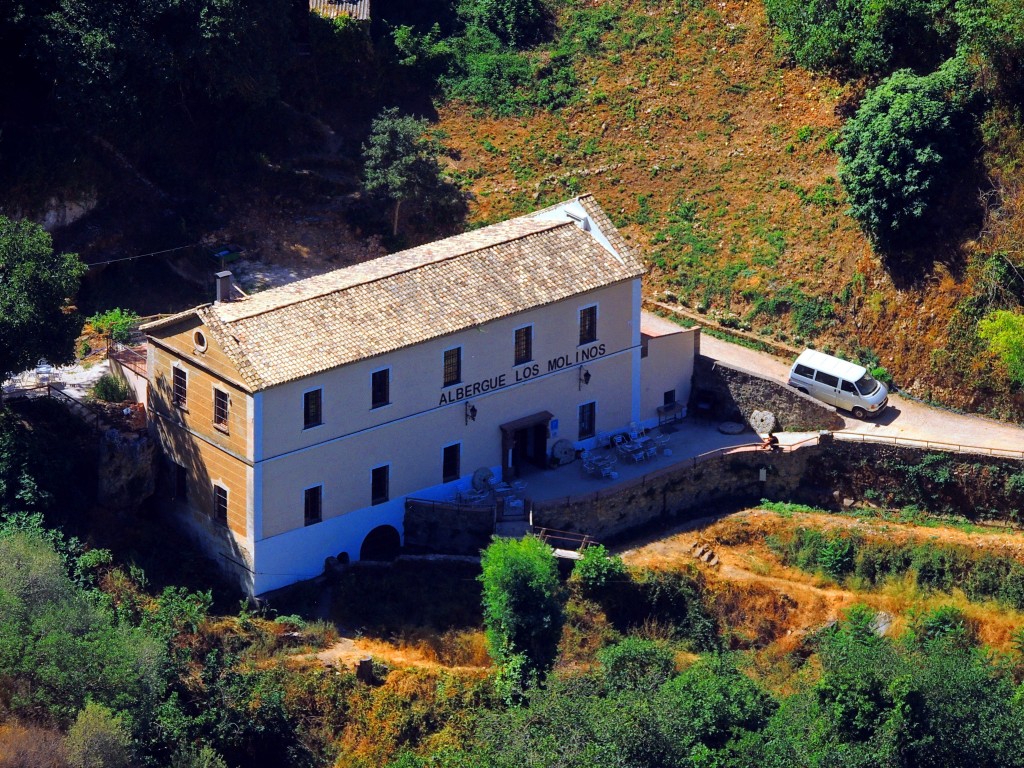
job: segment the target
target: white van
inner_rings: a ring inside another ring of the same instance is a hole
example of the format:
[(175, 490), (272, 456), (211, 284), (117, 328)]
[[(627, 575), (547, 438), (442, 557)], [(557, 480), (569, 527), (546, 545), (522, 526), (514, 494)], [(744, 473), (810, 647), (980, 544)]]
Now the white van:
[(857, 418), (879, 415), (887, 405), (888, 393), (886, 386), (872, 377), (865, 367), (841, 359), (815, 350), (805, 350), (799, 356), (792, 367), (788, 383), (802, 392), (831, 405), (850, 411)]

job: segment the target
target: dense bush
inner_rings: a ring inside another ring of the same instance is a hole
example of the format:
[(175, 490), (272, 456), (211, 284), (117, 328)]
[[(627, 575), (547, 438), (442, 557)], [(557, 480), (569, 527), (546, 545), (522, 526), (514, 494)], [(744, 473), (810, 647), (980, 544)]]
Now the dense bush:
[(987, 343), (991, 352), (997, 356), (1005, 367), (1010, 379), (1018, 385), (1024, 386), (1024, 314), (1002, 310), (997, 310), (984, 317), (978, 324), (978, 336)]
[(619, 643), (606, 647), (599, 652), (598, 657), (603, 669), (606, 681), (612, 690), (652, 691), (658, 688), (672, 676), (675, 670), (674, 656), (670, 649), (663, 644), (634, 637), (628, 637)]
[(937, 64), (946, 48), (937, 14), (942, 3), (936, 0), (875, 0), (871, 3), (860, 0), (764, 0), (768, 19), (777, 28), (783, 46), (797, 63), (811, 70), (836, 73), (851, 77), (889, 73), (901, 65), (925, 71)]
[(556, 561), (551, 547), (533, 536), (519, 540), (497, 538), (483, 551), (480, 580), (483, 586), (484, 621), (491, 654), (500, 665), (514, 664), (525, 679), (534, 672), (545, 672), (554, 661), (563, 621), (563, 614)]
[(462, 11), (466, 15), (476, 24), (484, 26), (496, 35), (507, 45), (518, 46), (536, 39), (545, 20), (547, 10), (542, 0), (465, 0)]
[(580, 583), (586, 591), (591, 592), (598, 591), (611, 581), (626, 579), (628, 575), (625, 565), (620, 557), (610, 555), (603, 545), (597, 544), (584, 549), (582, 558), (574, 563), (572, 578)]
[(89, 317), (88, 321), (96, 332), (104, 336), (108, 336), (115, 341), (123, 343), (130, 342), (132, 326), (140, 320), (138, 316), (134, 311), (118, 308), (114, 308)]
[(111, 403), (121, 403), (131, 398), (131, 391), (126, 382), (119, 377), (109, 373), (100, 377), (92, 387), (91, 393), (96, 399)]
[(855, 114), (843, 128), (843, 140), (839, 147), (841, 162), (839, 173), (851, 203), (851, 212), (875, 243), (884, 248), (905, 246), (926, 233), (926, 225), (933, 223), (933, 207), (946, 187), (961, 174), (972, 157), (973, 146), (969, 104), (970, 79), (961, 61), (951, 60), (935, 73), (921, 77), (908, 70), (899, 70), (869, 92)]

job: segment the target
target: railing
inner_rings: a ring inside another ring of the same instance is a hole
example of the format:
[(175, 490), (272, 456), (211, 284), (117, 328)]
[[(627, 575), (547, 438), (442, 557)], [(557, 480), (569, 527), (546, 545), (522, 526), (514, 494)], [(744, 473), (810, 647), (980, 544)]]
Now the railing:
[(1019, 450), (966, 445), (954, 443), (881, 435), (869, 435), (860, 433), (836, 432), (832, 435), (837, 439), (847, 442), (872, 443), (950, 452), (996, 456), (996, 457), (1024, 459), (1024, 450)]
[(108, 341), (107, 352), (108, 358), (114, 359), (124, 367), (132, 371), (143, 378), (147, 377), (147, 364), (146, 355), (137, 350), (115, 341)]
[(557, 549), (568, 549), (581, 551), (587, 547), (599, 543), (587, 534), (578, 533), (548, 528), (541, 528), (536, 532), (536, 536)]
[(103, 414), (86, 403), (70, 396), (50, 384), (46, 383), (20, 388), (12, 393), (5, 395), (5, 399), (26, 398), (30, 397), (35, 393), (55, 400), (60, 402), (98, 432), (102, 432), (104, 428), (102, 422)]
[(467, 512), (490, 513), (493, 522), (497, 522), (497, 504), (469, 504), (457, 501), (424, 499), (420, 498), (406, 497), (406, 511), (418, 506), (421, 510), (433, 513), (438, 511), (453, 512)]

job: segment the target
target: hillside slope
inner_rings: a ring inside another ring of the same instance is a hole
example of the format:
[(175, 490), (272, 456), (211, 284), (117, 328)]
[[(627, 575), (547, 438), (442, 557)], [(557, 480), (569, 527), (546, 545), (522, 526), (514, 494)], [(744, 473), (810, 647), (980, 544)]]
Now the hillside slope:
[[(845, 85), (785, 64), (777, 54), (761, 2), (674, 3), (657, 5), (639, 0), (600, 4), (607, 25), (598, 50), (577, 61), (578, 101), (561, 111), (496, 119), (464, 105), (450, 104), (440, 109), (440, 125), (458, 160), (452, 165), (474, 195), (471, 217), (478, 222), (493, 221), (584, 190), (592, 192), (649, 262), (648, 293), (668, 293), (711, 317), (801, 346), (809, 341), (822, 349), (884, 365), (903, 388), (918, 396), (961, 408), (1022, 420), (1024, 396), (1014, 391), (974, 335), (981, 294), (994, 289), (984, 267), (984, 254), (1012, 250), (1024, 217), (1014, 176), (1015, 136), (989, 116), (987, 172), (1003, 194), (995, 211), (996, 196), (948, 203), (950, 228), (932, 261), (910, 269), (883, 263), (851, 217), (837, 175), (839, 130), (868, 84)], [(982, 208), (987, 215), (978, 243), (966, 209)]]

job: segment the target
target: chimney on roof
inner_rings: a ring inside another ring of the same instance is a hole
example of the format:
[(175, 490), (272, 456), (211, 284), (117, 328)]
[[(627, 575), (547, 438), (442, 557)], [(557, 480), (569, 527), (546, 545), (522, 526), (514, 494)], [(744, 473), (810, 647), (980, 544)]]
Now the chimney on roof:
[(589, 217), (585, 215), (580, 215), (570, 211), (565, 211), (567, 217), (576, 223), (577, 227), (586, 232), (591, 231), (590, 221)]
[(216, 303), (224, 303), (232, 301), (232, 273), (229, 271), (223, 271), (215, 273), (216, 283)]

